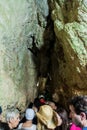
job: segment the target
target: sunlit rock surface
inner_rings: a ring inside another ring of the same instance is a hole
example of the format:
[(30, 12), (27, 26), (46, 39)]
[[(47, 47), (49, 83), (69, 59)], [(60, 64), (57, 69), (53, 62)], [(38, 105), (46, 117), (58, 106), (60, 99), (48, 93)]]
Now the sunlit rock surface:
[(4, 1), (0, 1), (0, 106), (2, 106), (3, 110), (5, 110), (10, 107), (18, 107), (21, 111), (25, 109), (25, 108), (29, 103), (31, 100), (32, 102), (35, 97), (37, 92), (37, 85), (36, 87), (37, 81), (37, 69), (38, 69), (34, 61), (38, 62), (37, 61), (37, 57), (36, 56), (37, 52), (35, 52), (35, 54), (31, 51), (33, 47), (34, 41), (36, 45), (37, 46), (35, 46), (37, 50), (43, 45), (43, 33), (47, 24), (47, 23), (46, 19), (49, 13), (48, 5), (46, 0), (41, 3), (34, 0), (12, 0), (6, 1), (8, 0), (2, 0)]
[(87, 94), (87, 1), (85, 0), (21, 0), (4, 0), (0, 2), (0, 104), (3, 108), (3, 110), (13, 106), (18, 107), (22, 112), (27, 107), (28, 103), (34, 99), (38, 92), (36, 91), (42, 91), (46, 86), (51, 95), (53, 95), (53, 99), (60, 102), (62, 104), (67, 106), (67, 99), (74, 95), (83, 94)]
[(50, 4), (52, 11), (51, 15), (54, 23), (54, 29), (56, 37), (57, 37), (55, 46), (54, 50), (53, 59), (53, 68), (52, 72), (53, 82), (53, 88), (55, 87), (56, 90), (60, 96), (60, 97), (63, 96), (65, 100), (64, 101), (69, 97), (76, 94), (87, 94), (87, 1), (85, 0), (78, 0), (72, 1), (66, 0), (60, 1), (62, 0), (54, 0), (56, 1), (51, 0), (51, 4)]

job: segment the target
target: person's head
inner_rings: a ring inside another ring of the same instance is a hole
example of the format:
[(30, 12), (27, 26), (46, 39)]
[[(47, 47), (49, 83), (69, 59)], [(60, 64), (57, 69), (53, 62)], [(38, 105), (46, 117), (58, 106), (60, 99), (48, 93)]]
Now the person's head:
[(60, 118), (61, 123), (60, 126), (61, 126), (63, 130), (67, 130), (68, 126), (68, 114), (66, 110), (62, 107), (59, 107), (57, 110), (57, 112), (61, 119)]
[(0, 122), (2, 119), (2, 109), (0, 105)]
[(20, 119), (19, 118), (19, 113), (18, 109), (12, 108), (11, 108), (7, 110), (6, 113), (6, 121), (11, 129), (16, 128), (19, 123)]
[(37, 112), (42, 104), (41, 103), (39, 99), (40, 98), (35, 98), (34, 100), (33, 107), (32, 107), (35, 112)]
[(69, 102), (70, 115), (69, 115), (72, 120), (76, 125), (81, 126), (82, 125), (83, 126), (87, 126), (87, 96), (75, 96), (77, 97), (73, 97)]
[(35, 113), (33, 109), (29, 108), (27, 109), (26, 110), (25, 114), (26, 120), (28, 120), (32, 121), (35, 115)]
[(55, 102), (59, 102), (59, 95), (56, 93), (58, 92), (54, 92), (52, 95), (52, 100)]
[[(55, 129), (57, 126), (59, 122), (58, 123), (57, 113), (48, 105), (42, 105), (39, 110), (36, 114), (39, 122), (38, 123), (43, 126), (45, 126), (45, 128), (50, 129)], [(39, 128), (38, 127), (38, 129), (39, 129)]]
[(55, 102), (52, 101), (48, 101), (48, 105), (52, 107), (51, 108), (54, 110), (57, 110), (57, 106), (56, 106)]

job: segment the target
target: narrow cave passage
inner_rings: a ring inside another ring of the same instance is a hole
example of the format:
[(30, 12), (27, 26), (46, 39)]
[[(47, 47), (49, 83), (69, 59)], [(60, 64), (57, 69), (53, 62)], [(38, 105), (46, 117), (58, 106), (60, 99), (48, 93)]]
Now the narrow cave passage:
[(0, 94), (0, 103), (4, 111), (8, 108), (14, 106), (23, 111), (24, 111), (29, 102), (33, 101), (35, 97), (39, 95), (44, 93), (49, 100), (53, 97), (55, 101), (59, 101), (63, 106), (67, 108), (67, 99), (68, 99), (75, 95), (87, 95), (87, 49), (86, 45), (87, 41), (86, 37), (87, 31), (87, 21), (86, 17), (87, 13), (87, 3), (85, 0), (81, 1), (81, 0), (76, 1), (62, 0), (64, 1), (58, 0), (23, 0), (21, 3), (21, 0), (16, 1), (8, 0), (0, 1), (0, 89), (1, 87)]

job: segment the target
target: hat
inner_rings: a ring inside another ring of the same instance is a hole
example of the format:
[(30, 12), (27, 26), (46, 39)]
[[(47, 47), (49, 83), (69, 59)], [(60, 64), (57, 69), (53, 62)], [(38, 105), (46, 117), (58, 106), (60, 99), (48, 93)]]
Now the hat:
[(34, 110), (29, 108), (27, 109), (26, 110), (25, 116), (27, 120), (32, 120), (34, 118), (35, 114)]
[(41, 98), (45, 98), (45, 96), (41, 94), (40, 96), (39, 94), (39, 100)]
[(0, 105), (0, 115), (2, 113), (2, 109)]
[(48, 127), (46, 128), (52, 129), (56, 128), (57, 124), (58, 126), (58, 121), (56, 112), (48, 105), (44, 105), (42, 106), (41, 106), (39, 110), (36, 114), (38, 119), (45, 125)]

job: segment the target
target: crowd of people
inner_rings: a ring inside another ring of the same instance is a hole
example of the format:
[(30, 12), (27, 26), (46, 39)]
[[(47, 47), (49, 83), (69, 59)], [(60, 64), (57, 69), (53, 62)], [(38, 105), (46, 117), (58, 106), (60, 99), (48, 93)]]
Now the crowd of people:
[(2, 122), (2, 111), (3, 113), (1, 106), (0, 109), (0, 130), (14, 130), (12, 129), (19, 130), (87, 130), (87, 97), (86, 95), (82, 96), (76, 96), (70, 99), (68, 103), (69, 111), (68, 111), (64, 108), (53, 101), (46, 101), (44, 96), (42, 95), (41, 95), (33, 100), (35, 101), (30, 103), (29, 104), (28, 108), (26, 108), (24, 116), (20, 121), (20, 114), (18, 110), (19, 109), (13, 108), (8, 108), (10, 109), (6, 111), (6, 122)]

